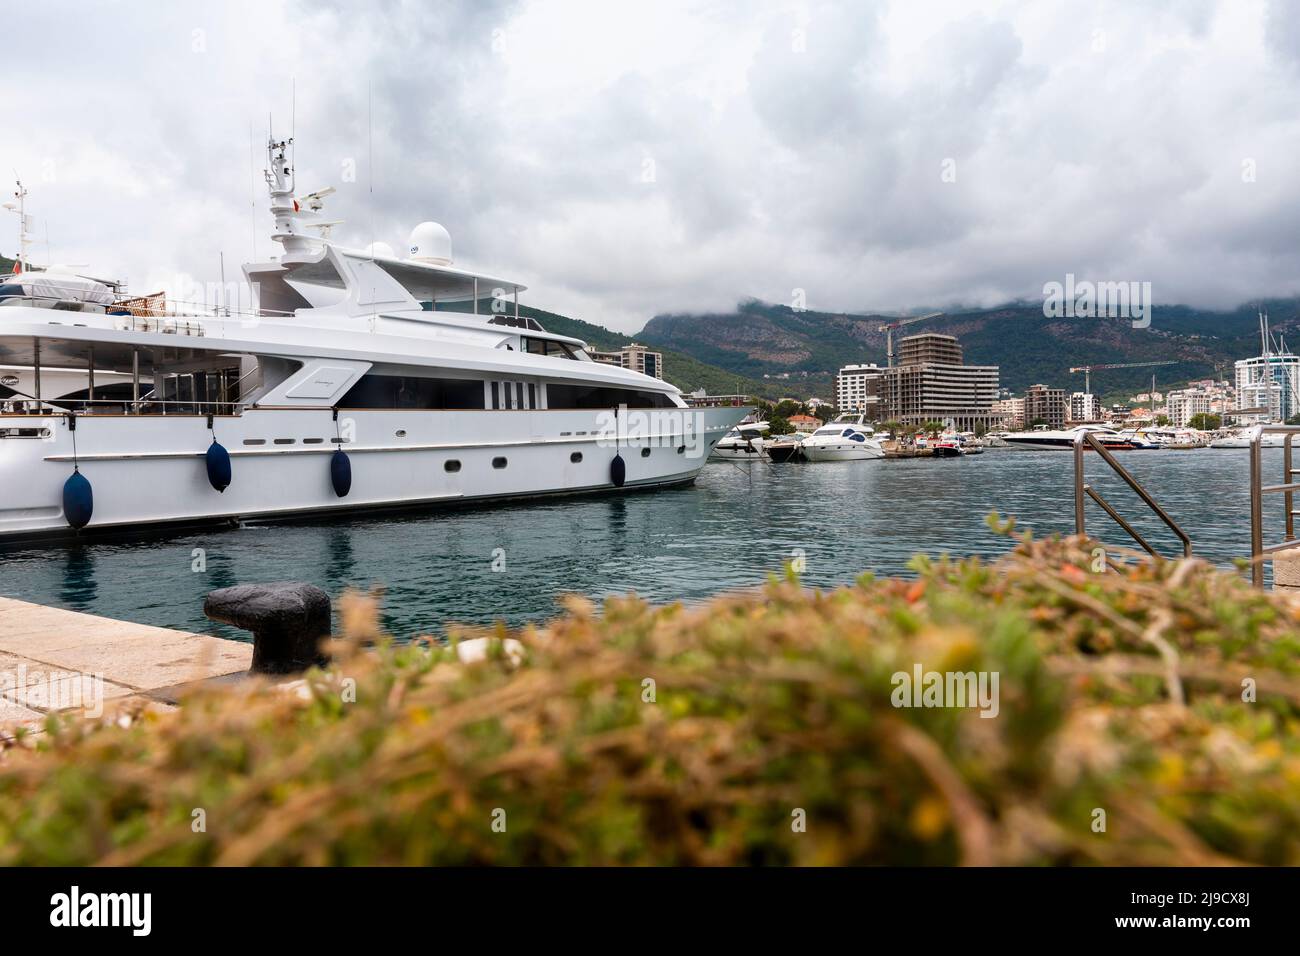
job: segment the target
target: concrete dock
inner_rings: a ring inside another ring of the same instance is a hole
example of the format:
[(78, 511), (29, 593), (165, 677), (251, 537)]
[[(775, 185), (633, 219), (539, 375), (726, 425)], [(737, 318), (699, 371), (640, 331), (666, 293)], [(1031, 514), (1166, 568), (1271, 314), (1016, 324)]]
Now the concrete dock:
[(188, 684), (243, 675), (251, 663), (253, 647), (250, 643), (114, 620), (0, 597), (0, 736), (10, 736), (17, 725), (40, 732), (48, 712), (75, 709), (94, 717), (126, 701), (143, 700), (164, 709), (174, 705), (178, 692)]

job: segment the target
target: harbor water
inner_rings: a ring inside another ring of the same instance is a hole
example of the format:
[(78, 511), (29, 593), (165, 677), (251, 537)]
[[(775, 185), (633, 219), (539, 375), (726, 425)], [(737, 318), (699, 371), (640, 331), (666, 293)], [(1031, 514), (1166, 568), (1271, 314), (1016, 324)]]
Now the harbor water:
[[(348, 588), (383, 587), (385, 623), (398, 637), (437, 631), (449, 622), (520, 625), (554, 616), (561, 595), (576, 592), (597, 598), (633, 592), (653, 602), (698, 602), (717, 593), (756, 587), (795, 558), (802, 558), (804, 583), (823, 589), (850, 582), (863, 571), (903, 576), (914, 553), (998, 556), (1010, 542), (987, 528), (985, 517), (994, 510), (1039, 534), (1073, 531), (1073, 461), (1070, 453), (993, 449), (981, 455), (947, 460), (920, 459), (817, 464), (709, 463), (693, 487), (632, 495), (548, 499), (535, 503), (301, 524), (269, 524), (188, 532), (161, 539), (30, 546), (0, 551), (0, 595), (154, 625), (246, 638), (247, 634), (216, 626), (201, 614), (204, 594), (230, 584), (285, 580), (309, 581), (336, 596)], [(1249, 551), (1248, 453), (1244, 450), (1123, 452), (1119, 458), (1190, 535), (1197, 554), (1226, 567)], [(1088, 455), (1088, 478), (1160, 551), (1177, 555), (1177, 541), (1097, 456)], [(1089, 532), (1109, 543), (1133, 545), (1100, 509), (1088, 503)], [(1270, 541), (1282, 538), (1281, 496), (1273, 496), (1264, 536)], [(1266, 450), (1265, 483), (1281, 481), (1281, 451)]]

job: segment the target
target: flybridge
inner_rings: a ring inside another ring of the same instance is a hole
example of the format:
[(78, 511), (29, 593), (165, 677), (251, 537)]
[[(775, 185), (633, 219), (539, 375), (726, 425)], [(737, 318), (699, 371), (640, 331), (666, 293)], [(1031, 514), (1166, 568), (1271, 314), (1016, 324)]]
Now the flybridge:
[[(325, 198), (334, 193), (332, 186), (312, 193), (300, 200), (294, 196), (294, 168), (289, 158), (293, 141), (271, 139), (268, 143), (268, 167), (266, 174), (275, 226), (272, 237), (285, 251), (277, 261), (245, 265), (247, 281), (258, 291), (261, 310), (273, 313), (291, 313), (300, 308), (331, 308), (352, 315), (372, 315), (379, 311), (423, 311), (427, 302), (436, 311), (439, 303), (472, 304), (471, 314), (478, 314), (481, 302), (489, 315), (518, 314), (518, 296), (527, 287), (515, 281), (453, 267), (451, 237), (443, 226), (430, 220), (419, 224), (412, 231), (405, 247), (409, 257), (399, 257), (387, 243), (374, 242), (364, 249), (347, 248), (330, 240), (329, 233), (342, 221), (321, 218)], [(319, 235), (307, 235), (308, 229), (317, 229)]]

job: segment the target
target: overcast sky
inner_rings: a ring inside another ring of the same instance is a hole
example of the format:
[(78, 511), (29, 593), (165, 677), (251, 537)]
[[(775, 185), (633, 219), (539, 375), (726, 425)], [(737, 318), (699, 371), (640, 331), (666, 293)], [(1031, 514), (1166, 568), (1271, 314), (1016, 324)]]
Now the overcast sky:
[[(6, 115), (0, 127), (0, 171), (22, 174), (37, 222), (35, 258), (66, 262), (128, 277), (136, 293), (217, 278), (223, 250), (229, 274), (252, 255), (272, 255), (263, 171), (267, 112), (287, 135), (295, 81), (299, 192), (337, 185), (328, 213), (347, 221), (335, 237), (361, 246), (375, 238), (401, 249), (413, 225), (431, 217), (450, 229), (458, 263), (526, 282), (525, 302), (631, 332), (657, 312), (727, 309), (748, 295), (786, 304), (802, 288), (809, 308), (860, 312), (1041, 298), (1043, 283), (1066, 278), (1151, 282), (1155, 302), (1219, 306), (1300, 290), (1300, 4), (1277, 1), (766, 3), (747, 0), (466, 3), (44, 2), (26, 5), (0, 60)], [(0, 217), (0, 251), (13, 254), (16, 217)]]

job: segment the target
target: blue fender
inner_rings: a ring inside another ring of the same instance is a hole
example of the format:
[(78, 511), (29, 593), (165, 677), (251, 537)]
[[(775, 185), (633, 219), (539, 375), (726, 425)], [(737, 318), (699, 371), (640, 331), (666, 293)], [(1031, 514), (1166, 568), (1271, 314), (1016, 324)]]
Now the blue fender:
[(352, 483), (352, 473), (349, 456), (341, 449), (336, 449), (331, 457), (330, 466), (330, 474), (333, 490), (338, 497), (342, 498), (348, 496)]
[(90, 483), (77, 469), (66, 481), (63, 488), (63, 511), (68, 524), (73, 528), (79, 530), (90, 522), (93, 512), (93, 491)]
[(626, 476), (626, 464), (620, 453), (616, 453), (610, 465), (610, 480), (615, 487), (621, 487), (625, 484)]
[(229, 452), (214, 439), (206, 453), (206, 465), (208, 479), (213, 488), (219, 492), (223, 492), (231, 484), (232, 476), (232, 467)]

